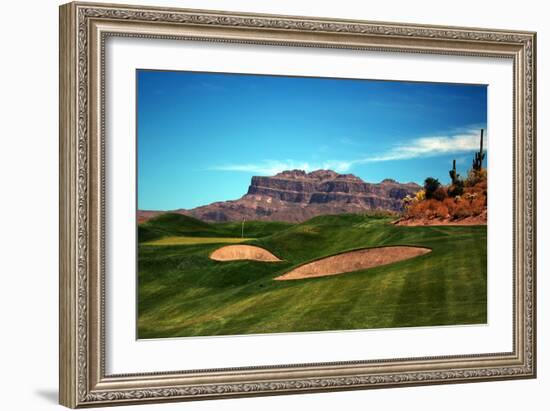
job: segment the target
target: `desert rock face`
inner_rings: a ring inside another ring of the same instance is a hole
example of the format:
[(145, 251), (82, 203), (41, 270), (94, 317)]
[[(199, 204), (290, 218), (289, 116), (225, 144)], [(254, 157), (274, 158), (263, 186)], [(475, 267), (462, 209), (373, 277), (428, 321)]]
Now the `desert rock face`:
[(352, 174), (342, 175), (330, 170), (320, 170), (307, 174), (300, 170), (284, 171), (272, 177), (253, 177), (247, 195), (253, 195), (268, 196), (282, 201), (305, 204), (350, 203), (367, 205), (369, 209), (379, 208), (389, 210), (399, 210), (401, 206), (401, 199), (408, 194), (413, 194), (421, 188), (415, 183), (401, 184), (389, 179), (377, 184), (367, 183)]
[(318, 170), (310, 173), (300, 170), (291, 170), (282, 172), (271, 177), (253, 176), (247, 194), (237, 200), (218, 202), (188, 210), (177, 210), (177, 212), (210, 222), (253, 220), (301, 222), (318, 215), (348, 213), (357, 213), (374, 210), (400, 211), (402, 206), (401, 200), (407, 195), (413, 195), (422, 188), (414, 183), (403, 184), (387, 179), (379, 183), (368, 183), (351, 174), (340, 174), (330, 170)]

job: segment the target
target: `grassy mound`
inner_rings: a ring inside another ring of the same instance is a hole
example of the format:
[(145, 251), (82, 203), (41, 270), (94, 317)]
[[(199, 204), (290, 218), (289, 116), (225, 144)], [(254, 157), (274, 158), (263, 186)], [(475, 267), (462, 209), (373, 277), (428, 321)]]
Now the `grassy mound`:
[(211, 236), (215, 236), (215, 229), (209, 224), (194, 218), (180, 214), (174, 213), (166, 213), (157, 216), (138, 226), (138, 242), (147, 242), (164, 237), (173, 236), (200, 236), (204, 237)]
[[(218, 223), (210, 224), (188, 216), (176, 213), (165, 213), (151, 219), (144, 223), (138, 225), (138, 241), (141, 243), (149, 242), (167, 237), (188, 237), (192, 236), (199, 237), (219, 237), (238, 238), (242, 236), (243, 232), (242, 222)], [(285, 229), (293, 225), (289, 223), (279, 222), (252, 221), (244, 223), (244, 238), (254, 238), (267, 236)]]

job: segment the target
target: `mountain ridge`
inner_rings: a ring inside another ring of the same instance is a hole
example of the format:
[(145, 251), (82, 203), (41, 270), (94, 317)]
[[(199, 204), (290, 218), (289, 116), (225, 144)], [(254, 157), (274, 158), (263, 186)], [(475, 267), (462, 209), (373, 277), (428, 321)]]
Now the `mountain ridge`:
[[(402, 210), (402, 199), (408, 195), (413, 195), (422, 188), (416, 183), (400, 183), (391, 179), (385, 179), (378, 183), (369, 183), (352, 174), (340, 174), (332, 170), (317, 170), (310, 172), (295, 169), (283, 171), (272, 176), (253, 176), (247, 191), (240, 199), (216, 202), (191, 209), (179, 209), (172, 212), (188, 215), (207, 222), (219, 222), (249, 220), (301, 222), (318, 215), (328, 214), (359, 213), (376, 210), (397, 212)], [(143, 222), (156, 215), (163, 213), (162, 211), (146, 210), (138, 210), (138, 222)]]

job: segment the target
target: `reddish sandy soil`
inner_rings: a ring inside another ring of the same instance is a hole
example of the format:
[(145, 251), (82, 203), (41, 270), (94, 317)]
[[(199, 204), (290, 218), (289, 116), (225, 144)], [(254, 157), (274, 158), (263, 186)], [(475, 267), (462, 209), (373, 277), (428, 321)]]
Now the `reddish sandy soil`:
[(478, 216), (467, 217), (462, 219), (438, 218), (434, 218), (430, 219), (426, 218), (421, 218), (403, 219), (397, 220), (394, 224), (402, 226), (416, 226), (439, 225), (453, 226), (468, 225), (487, 225), (487, 213), (486, 211)]
[(328, 257), (302, 265), (287, 273), (275, 278), (275, 280), (293, 280), (336, 275), (371, 268), (392, 263), (423, 255), (432, 251), (428, 248), (420, 247), (398, 246), (383, 247), (366, 249), (349, 252)]
[(276, 262), (281, 260), (267, 250), (256, 246), (244, 245), (228, 245), (215, 250), (210, 256), (211, 259), (218, 261), (250, 260), (269, 262)]

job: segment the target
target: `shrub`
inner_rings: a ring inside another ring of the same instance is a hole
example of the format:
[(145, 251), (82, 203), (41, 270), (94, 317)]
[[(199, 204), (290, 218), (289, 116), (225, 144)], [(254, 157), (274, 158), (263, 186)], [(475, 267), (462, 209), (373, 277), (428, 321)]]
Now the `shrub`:
[(441, 201), (434, 205), (433, 213), (434, 211), (434, 216), (440, 218), (444, 219), (449, 217), (449, 211), (445, 203)]
[(432, 195), (432, 198), (438, 201), (442, 201), (447, 198), (447, 190), (442, 186), (441, 186), (437, 188)]
[(476, 216), (481, 214), (485, 209), (486, 203), (486, 198), (483, 196), (479, 196), (479, 197), (472, 201), (470, 205), (470, 208), (472, 215)]
[(425, 218), (429, 219), (438, 218), (448, 218), (450, 214), (448, 208), (445, 203), (434, 199), (430, 199), (419, 202), (414, 202), (406, 209), (405, 216), (408, 218)]
[(472, 169), (468, 172), (468, 176), (466, 180), (465, 185), (467, 187), (473, 187), (482, 182), (486, 182), (487, 180), (487, 170), (482, 168), (481, 170), (476, 170)]
[(432, 178), (433, 177), (429, 177), (427, 178), (426, 178), (424, 183), (425, 199), (429, 199), (433, 198), (433, 195), (437, 189), (441, 186), (441, 184), (438, 179)]
[(416, 198), (412, 197), (409, 194), (402, 199), (402, 204), (404, 209), (408, 209), (413, 203), (413, 202), (417, 201)]
[(443, 202), (443, 203), (447, 208), (449, 215), (452, 217), (457, 206), (457, 202), (460, 201), (459, 199), (455, 198), (446, 198)]
[(448, 194), (450, 197), (454, 197), (462, 195), (464, 191), (464, 181), (460, 179), (457, 179), (455, 183), (450, 186), (449, 185)]
[(416, 193), (415, 197), (417, 201), (421, 201), (425, 200), (426, 197), (425, 192), (424, 190), (421, 190)]
[(406, 208), (405, 213), (406, 217), (411, 218), (420, 218), (424, 216), (426, 212), (428, 206), (427, 201), (423, 201), (419, 202), (415, 201), (415, 202), (410, 203), (408, 207)]
[(469, 201), (462, 199), (456, 203), (456, 207), (454, 208), (452, 217), (456, 219), (458, 219), (468, 217), (472, 215), (471, 207), (470, 206)]

